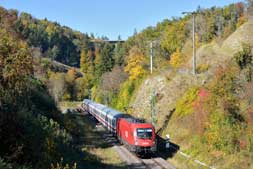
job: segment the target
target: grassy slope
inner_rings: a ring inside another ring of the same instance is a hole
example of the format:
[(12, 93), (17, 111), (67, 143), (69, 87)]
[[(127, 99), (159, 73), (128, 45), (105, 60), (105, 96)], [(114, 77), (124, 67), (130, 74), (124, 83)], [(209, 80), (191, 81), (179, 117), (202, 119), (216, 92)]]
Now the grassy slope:
[[(148, 77), (142, 84), (137, 92), (135, 98), (132, 102), (131, 105), (134, 109), (135, 114), (150, 120), (150, 97), (153, 90), (158, 94), (158, 100), (156, 113), (158, 121), (157, 125), (157, 129), (164, 127), (163, 135), (169, 133), (173, 142), (177, 143), (182, 151), (189, 153), (201, 161), (201, 160), (209, 164), (214, 164), (220, 168), (231, 168), (232, 165), (235, 168), (241, 168), (234, 163), (236, 162), (242, 162), (241, 154), (224, 155), (219, 152), (212, 152), (212, 157), (208, 156), (210, 152), (206, 152), (204, 148), (199, 147), (199, 152), (188, 152), (189, 147), (191, 147), (194, 140), (192, 140), (192, 129), (190, 126), (191, 116), (187, 116), (182, 119), (173, 113), (171, 117), (170, 115), (171, 111), (175, 108), (176, 101), (182, 96), (189, 87), (204, 85), (203, 82), (207, 83), (212, 80), (212, 76), (218, 65), (224, 65), (224, 63), (232, 58), (233, 54), (241, 48), (241, 42), (249, 42), (253, 43), (252, 21), (251, 21), (241, 26), (240, 28), (224, 41), (222, 45), (215, 42), (200, 47), (197, 52), (197, 65), (207, 64), (209, 68), (208, 71), (198, 75), (197, 77), (193, 77), (190, 73), (191, 67), (191, 59), (184, 67), (186, 68), (175, 71), (171, 70)], [(170, 160), (179, 168), (201, 168), (201, 166), (194, 164), (192, 160), (188, 160), (177, 153), (174, 158)], [(167, 119), (168, 124), (164, 124)]]

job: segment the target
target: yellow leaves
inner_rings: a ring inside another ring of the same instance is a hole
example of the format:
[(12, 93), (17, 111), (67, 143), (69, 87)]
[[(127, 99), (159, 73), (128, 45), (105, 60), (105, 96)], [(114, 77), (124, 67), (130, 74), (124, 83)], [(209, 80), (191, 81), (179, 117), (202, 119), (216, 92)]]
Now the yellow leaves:
[(122, 84), (120, 90), (117, 101), (117, 103), (116, 107), (118, 110), (125, 111), (125, 109), (128, 105), (130, 101), (132, 95), (135, 87), (134, 86), (133, 81), (130, 81), (128, 80)]
[(130, 76), (129, 77), (130, 80), (135, 80), (139, 77), (142, 77), (143, 76), (145, 72), (143, 68), (142, 67), (142, 66), (135, 64), (134, 66), (130, 67), (126, 67), (125, 71), (129, 73)]
[(130, 75), (129, 79), (130, 77), (130, 80), (134, 80), (138, 78), (139, 77), (143, 76), (145, 72), (143, 68), (141, 67), (143, 66), (137, 65), (135, 66), (137, 67), (133, 67), (131, 71)]
[(129, 79), (132, 80), (137, 80), (135, 79), (142, 77), (145, 73), (145, 69), (144, 71), (143, 65), (145, 61), (145, 58), (143, 54), (137, 47), (133, 47), (130, 51), (129, 58), (126, 66), (124, 70), (129, 74)]
[(182, 20), (183, 21), (176, 22), (172, 24), (168, 25), (168, 26), (163, 37), (161, 41), (161, 47), (165, 50), (171, 54), (172, 53), (178, 48), (182, 48), (182, 44), (183, 44), (186, 38), (186, 31), (185, 27), (186, 21)]
[(171, 58), (169, 62), (172, 67), (176, 68), (180, 66), (185, 60), (185, 56), (181, 53), (179, 49), (177, 48), (176, 52), (174, 52), (171, 56)]
[(210, 65), (206, 64), (199, 64), (197, 67), (197, 73), (201, 73), (205, 72), (209, 69)]
[(197, 98), (198, 96), (199, 88), (197, 87), (191, 87), (193, 88), (189, 88), (183, 96), (177, 101), (176, 105), (176, 109), (175, 114), (177, 114), (179, 116), (185, 116), (190, 114), (193, 113), (194, 110), (193, 109), (194, 102)]
[(53, 24), (49, 24), (46, 28), (46, 32), (47, 32), (49, 36), (51, 36), (55, 30), (54, 27), (54, 25)]
[[(32, 56), (25, 42), (16, 39), (7, 32), (8, 31), (2, 30), (4, 31), (0, 31), (0, 66), (1, 70), (0, 79), (4, 79), (2, 84), (0, 85), (4, 85), (10, 89), (14, 92), (18, 93), (22, 93), (22, 91), (28, 87), (27, 84), (27, 77), (32, 76), (33, 72)], [(7, 88), (4, 90), (8, 90)]]
[(66, 81), (70, 83), (74, 83), (73, 82), (77, 77), (77, 75), (78, 77), (77, 72), (75, 68), (72, 68), (68, 70), (66, 77)]
[(48, 152), (51, 152), (55, 150), (55, 141), (54, 143), (53, 139), (49, 138), (46, 138), (46, 145)]

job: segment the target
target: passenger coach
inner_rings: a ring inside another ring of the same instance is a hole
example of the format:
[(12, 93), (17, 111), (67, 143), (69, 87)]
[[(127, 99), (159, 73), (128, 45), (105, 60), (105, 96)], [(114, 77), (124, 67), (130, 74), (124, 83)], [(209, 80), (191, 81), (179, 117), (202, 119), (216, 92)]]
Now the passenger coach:
[(104, 126), (111, 132), (117, 136), (120, 142), (126, 145), (129, 150), (138, 153), (143, 153), (141, 152), (147, 153), (156, 151), (156, 139), (155, 130), (152, 124), (142, 122), (128, 115), (122, 113), (106, 106), (92, 101), (87, 99), (85, 99), (82, 104), (82, 109), (83, 109), (97, 119)]
[(106, 106), (92, 101), (87, 99), (86, 98), (83, 102), (82, 107), (90, 114), (94, 117), (110, 131), (116, 135), (117, 123), (118, 118), (122, 117), (124, 115), (122, 113), (110, 108)]

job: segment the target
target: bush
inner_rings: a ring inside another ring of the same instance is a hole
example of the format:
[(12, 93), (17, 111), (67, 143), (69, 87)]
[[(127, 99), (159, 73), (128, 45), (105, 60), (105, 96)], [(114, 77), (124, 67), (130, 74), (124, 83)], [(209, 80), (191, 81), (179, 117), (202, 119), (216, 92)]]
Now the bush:
[(234, 56), (235, 59), (237, 64), (239, 65), (240, 69), (243, 69), (248, 66), (251, 66), (252, 62), (253, 56), (251, 52), (251, 48), (249, 44), (243, 44), (242, 47), (243, 47), (242, 51), (237, 52)]
[(225, 113), (221, 111), (213, 112), (210, 118), (210, 122), (207, 128), (205, 135), (207, 142), (208, 145), (213, 149), (220, 150), (227, 153), (235, 153), (235, 152), (240, 150), (240, 142), (239, 142), (243, 127), (240, 123), (235, 123), (232, 117), (225, 115)]
[(177, 47), (176, 53), (175, 51), (173, 54), (172, 54), (169, 62), (172, 67), (177, 68), (184, 62), (186, 58), (185, 57), (180, 51)]
[(133, 81), (131, 81), (127, 80), (129, 81), (124, 82), (120, 88), (120, 91), (118, 96), (117, 99), (118, 100), (116, 105), (116, 109), (123, 111), (125, 111), (125, 110), (128, 106), (130, 102), (131, 98), (132, 95), (135, 89), (135, 85)]
[(209, 68), (209, 65), (207, 64), (201, 64), (197, 66), (197, 73), (200, 73), (198, 74), (206, 72)]
[(176, 106), (175, 114), (179, 116), (185, 116), (190, 114), (193, 113), (193, 104), (196, 99), (198, 95), (199, 89), (198, 87), (191, 87), (193, 88), (189, 88), (183, 96), (177, 101)]

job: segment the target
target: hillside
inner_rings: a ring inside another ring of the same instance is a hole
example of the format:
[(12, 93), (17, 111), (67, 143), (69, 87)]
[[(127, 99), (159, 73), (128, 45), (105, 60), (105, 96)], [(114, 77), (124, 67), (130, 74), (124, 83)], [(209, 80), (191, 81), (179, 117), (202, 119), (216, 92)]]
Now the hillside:
[[(224, 62), (231, 60), (234, 54), (235, 53), (242, 49), (241, 44), (244, 43), (253, 42), (247, 39), (253, 39), (253, 32), (250, 28), (253, 24), (253, 20), (247, 22), (240, 27), (224, 41), (222, 45), (217, 44), (219, 43), (213, 42), (202, 46), (196, 51), (197, 63), (199, 66), (204, 64), (208, 65), (208, 71), (197, 75), (197, 77), (192, 76), (191, 71), (191, 60), (185, 65), (183, 65), (187, 68), (181, 68), (177, 70), (172, 70), (162, 71), (161, 73), (157, 73), (145, 79), (138, 89), (138, 90), (133, 100), (130, 105), (134, 110), (134, 114), (140, 112), (146, 117), (151, 116), (145, 112), (150, 112), (150, 97), (154, 91), (159, 97), (157, 106), (158, 118), (159, 121), (165, 117), (168, 113), (175, 108), (176, 100), (181, 97), (185, 90), (192, 86), (205, 85), (202, 83), (207, 83), (212, 80), (212, 76), (213, 76), (218, 66), (226, 63)], [(158, 124), (163, 124), (162, 122)]]
[[(253, 39), (253, 32), (250, 28), (253, 22), (251, 20), (241, 26), (220, 45), (214, 42), (201, 46), (197, 51), (197, 66), (208, 64), (208, 69), (194, 76), (191, 73), (191, 61), (188, 62), (186, 68), (180, 68), (176, 70), (168, 70), (161, 73), (157, 73), (146, 78), (139, 87), (131, 101), (130, 106), (138, 117), (143, 117), (151, 121), (150, 99), (154, 91), (157, 97), (156, 111), (157, 129), (162, 129), (162, 135), (169, 134), (173, 142), (179, 145), (182, 151), (187, 152), (195, 158), (200, 159), (218, 168), (236, 168), (241, 165), (247, 166), (239, 159), (235, 160), (236, 156), (241, 155), (240, 153), (245, 151), (243, 149), (237, 152), (229, 153), (225, 155), (224, 150), (217, 148), (205, 149), (196, 147), (201, 146), (206, 147), (205, 142), (198, 137), (205, 137), (205, 132), (208, 133), (205, 125), (212, 125), (212, 116), (216, 116), (210, 111), (217, 111), (209, 106), (205, 107), (204, 103), (206, 99), (200, 97), (198, 93), (202, 91), (213, 92), (213, 87), (221, 83), (225, 83), (218, 88), (227, 87), (229, 80), (225, 77), (232, 75), (230, 78), (237, 78), (236, 83), (240, 84), (243, 89), (245, 85), (253, 85), (245, 81), (243, 73), (239, 73), (234, 63), (233, 55), (242, 49), (241, 43), (248, 43), (249, 39)], [(248, 115), (245, 111), (245, 105), (247, 110), (252, 106), (252, 102), (246, 103), (242, 96), (245, 91), (243, 91), (232, 84), (237, 88), (230, 91), (225, 95), (236, 91), (241, 93), (234, 93), (232, 97), (235, 99), (240, 98), (238, 105), (244, 105), (243, 111), (239, 106), (235, 113), (241, 114), (247, 122)], [(173, 163), (180, 168), (194, 168), (199, 166), (190, 160), (189, 161), (179, 154), (176, 154), (175, 158), (171, 159)], [(220, 78), (219, 71), (223, 71), (225, 79), (216, 80)], [(223, 95), (220, 100), (226, 100), (227, 96)], [(242, 140), (252, 135), (245, 134)], [(226, 108), (217, 108), (221, 111), (226, 111)], [(244, 125), (251, 125), (246, 122), (240, 122)], [(196, 104), (200, 104), (203, 108), (196, 107)], [(205, 97), (214, 97), (209, 94)], [(218, 99), (216, 96), (211, 99)], [(220, 131), (223, 128), (221, 124)], [(203, 155), (208, 153), (208, 156)], [(248, 110), (249, 114), (251, 109)], [(251, 144), (249, 142), (245, 144)], [(226, 165), (221, 164), (226, 163)]]
[[(109, 149), (105, 149), (104, 141), (94, 149), (92, 143), (99, 133), (92, 133), (93, 129), (90, 124), (81, 117), (72, 116), (73, 114), (62, 114), (58, 108), (61, 103), (68, 107), (86, 98), (91, 99), (137, 117), (141, 117), (151, 122), (151, 111), (150, 101), (152, 96), (156, 113), (155, 120), (155, 128), (160, 136), (170, 135), (170, 140), (181, 149), (170, 161), (179, 168), (201, 168), (201, 162), (217, 168), (252, 168), (253, 137), (253, 96), (252, 43), (253, 35), (251, 20), (247, 22), (248, 3), (239, 2), (222, 7), (197, 8), (196, 23), (197, 67), (197, 76), (191, 75), (192, 36), (192, 16), (188, 14), (181, 17), (166, 19), (135, 34), (124, 41), (120, 40), (111, 42), (105, 37), (98, 38), (45, 19), (38, 19), (27, 13), (0, 7), (0, 137), (0, 168), (8, 169), (17, 168), (53, 168), (92, 168), (97, 167), (124, 168), (125, 164), (118, 160), (113, 161), (118, 156)], [(153, 73), (150, 75), (150, 55), (153, 55)], [(250, 43), (242, 46), (241, 42)], [(107, 151), (110, 155), (107, 159)]]

